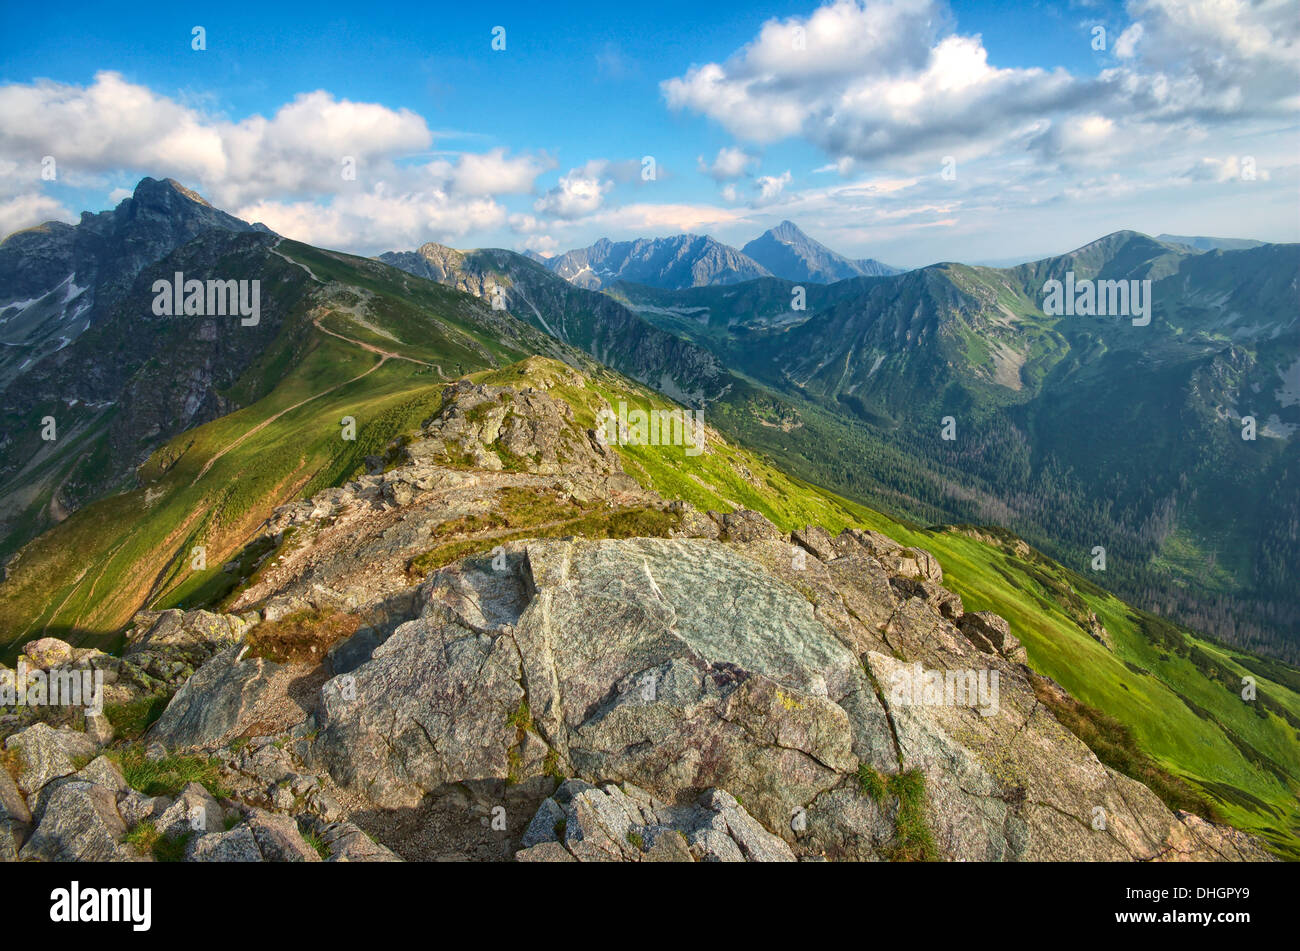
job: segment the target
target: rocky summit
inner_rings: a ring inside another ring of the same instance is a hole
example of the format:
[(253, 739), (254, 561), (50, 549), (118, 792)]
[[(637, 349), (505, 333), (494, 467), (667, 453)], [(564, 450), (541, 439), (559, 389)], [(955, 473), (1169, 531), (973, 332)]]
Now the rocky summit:
[(112, 653), (45, 638), (28, 643), (18, 666), (48, 682), (86, 671), (102, 680), (102, 711), (53, 716), (51, 707), (7, 707), (0, 774), (0, 858), (13, 860), (378, 861), (449, 859), (530, 861), (1265, 860), (1269, 854), (1254, 836), (1171, 807), (1143, 783), (1105, 764), (1068, 725), (1072, 699), (1058, 684), (1031, 671), (1013, 625), (993, 612), (966, 610), (933, 554), (862, 527), (833, 532), (813, 524), (786, 534), (755, 510), (703, 511), (645, 488), (582, 410), (604, 402), (594, 380), (552, 361), (530, 359), (511, 375), (446, 384), (436, 413), (369, 460), (366, 474), (277, 509), (227, 571), (237, 583), (218, 610), (141, 611)]

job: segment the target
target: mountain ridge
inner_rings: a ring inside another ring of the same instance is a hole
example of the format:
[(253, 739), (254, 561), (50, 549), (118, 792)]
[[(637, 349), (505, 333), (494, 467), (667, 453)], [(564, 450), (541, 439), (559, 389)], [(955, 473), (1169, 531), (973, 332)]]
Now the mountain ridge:
[(811, 281), (819, 283), (830, 283), (858, 276), (882, 276), (897, 273), (897, 269), (871, 259), (853, 260), (841, 255), (811, 238), (788, 219), (779, 224), (745, 245), (741, 250), (764, 267), (775, 276), (794, 281)]

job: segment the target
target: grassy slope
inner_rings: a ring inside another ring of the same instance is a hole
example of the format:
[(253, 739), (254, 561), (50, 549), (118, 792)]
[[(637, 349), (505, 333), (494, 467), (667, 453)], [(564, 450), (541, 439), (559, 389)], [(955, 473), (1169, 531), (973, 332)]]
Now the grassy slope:
[[(167, 603), (183, 602), (185, 592), (228, 559), (275, 506), (341, 481), (361, 466), (364, 455), (381, 451), (386, 441), (431, 414), (440, 388), (437, 376), (414, 364), (390, 360), (364, 378), (345, 383), (380, 363), (378, 357), (324, 335), (314, 348), (271, 395), (251, 406), (183, 434), (161, 449), (142, 469), (142, 486), (86, 507), (27, 546), (0, 594), (0, 626), (24, 639), (41, 634), (63, 637), (77, 643), (97, 641), (116, 632), (141, 603), (155, 603), (166, 590), (176, 588)], [(340, 383), (338, 388), (288, 412), (226, 453), (199, 479), (200, 471), (213, 456), (274, 415)], [(189, 553), (196, 544), (206, 546), (207, 571), (191, 573)], [(357, 420), (357, 440), (343, 441), (339, 419), (351, 415)], [(180, 456), (163, 472), (159, 460)]]
[[(243, 409), (183, 433), (159, 448), (139, 470), (139, 487), (86, 506), (27, 545), (0, 586), (0, 655), (11, 663), (23, 642), (44, 635), (108, 648), (138, 607), (180, 605), (215, 582), (225, 561), (236, 555), (275, 506), (340, 483), (363, 468), (365, 455), (380, 453), (391, 438), (414, 428), (436, 410), (443, 379), (436, 368), (405, 360), (388, 360), (312, 327), (305, 303), (287, 321), (274, 346), (232, 386), (232, 394), (264, 391), (267, 380), (279, 380), (267, 395)], [(349, 260), (285, 241), (282, 249), (308, 265), (321, 280), (346, 279), (376, 294), (369, 306), (378, 334), (334, 311), (318, 315), (324, 328), (455, 371), (457, 364), (471, 370), (524, 356), (477, 330), (466, 297), (422, 281), (413, 291), (352, 267)], [(344, 441), (339, 421), (347, 415), (356, 420), (356, 440)], [(206, 569), (191, 569), (191, 552), (197, 544), (206, 547)], [(203, 467), (225, 450), (205, 473)]]

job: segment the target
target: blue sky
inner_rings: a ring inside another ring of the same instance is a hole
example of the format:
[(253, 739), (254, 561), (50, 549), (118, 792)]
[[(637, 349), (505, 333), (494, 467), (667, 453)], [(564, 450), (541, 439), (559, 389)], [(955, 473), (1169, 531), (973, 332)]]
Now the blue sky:
[[(493, 245), (552, 252), (609, 238), (705, 231), (738, 246), (786, 216), (841, 252), (912, 266), (943, 259), (984, 260), (1059, 252), (1118, 228), (1297, 240), (1297, 95), (1295, 6), (1268, 2), (1228, 11), (1193, 0), (1044, 3), (881, 2), (704, 4), (697, 1), (635, 5), (410, 5), (140, 4), (119, 10), (69, 3), (33, 14), (10, 4), (0, 18), (0, 231), (109, 207), (144, 174), (176, 177), (233, 213), (259, 218), (286, 235), (368, 254), (434, 240), (463, 247)], [(206, 50), (191, 49), (193, 26), (206, 29)], [(55, 181), (40, 177), (46, 155), (58, 163)], [(505, 27), (505, 51), (490, 48), (495, 26)], [(355, 179), (337, 173), (345, 156), (355, 159)], [(640, 174), (645, 155), (656, 160), (652, 182)], [(1093, 49), (1097, 25), (1106, 28), (1106, 50)]]

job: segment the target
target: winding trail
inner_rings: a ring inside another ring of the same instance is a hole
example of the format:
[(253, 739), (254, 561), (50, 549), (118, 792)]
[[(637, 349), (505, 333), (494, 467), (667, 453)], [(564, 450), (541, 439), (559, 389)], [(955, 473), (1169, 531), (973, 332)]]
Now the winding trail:
[[(319, 393), (298, 402), (266, 419), (221, 449), (207, 461), (191, 484), (195, 485), (221, 457), (286, 414), (312, 401), (329, 394), (372, 373), (390, 359), (406, 361), (435, 370), (443, 381), (451, 379), (439, 364), (424, 361), (393, 351), (388, 351), (374, 345), (347, 336), (324, 327), (319, 317), (314, 317), (313, 324), (317, 330), (379, 356), (379, 361), (364, 372), (355, 377), (337, 384)], [(315, 275), (308, 266), (291, 258), (279, 251), (278, 242), (270, 251), (288, 262), (302, 268), (315, 281), (322, 284), (327, 283)]]
[(404, 360), (410, 362), (437, 370), (440, 377), (444, 380), (449, 379), (439, 364), (422, 361), (406, 355), (396, 352), (384, 350), (376, 346), (344, 335), (323, 326), (320, 322), (320, 318), (314, 318), (313, 323), (316, 328), (327, 334), (388, 359)]
[(284, 415), (314, 400), (318, 399), (367, 376), (382, 366), (388, 360), (388, 355), (381, 355), (381, 359), (367, 370), (353, 378), (338, 383), (321, 392), (306, 398), (267, 418), (221, 449), (208, 460), (191, 484), (195, 485), (211, 468), (220, 458), (252, 436), (259, 432)]

